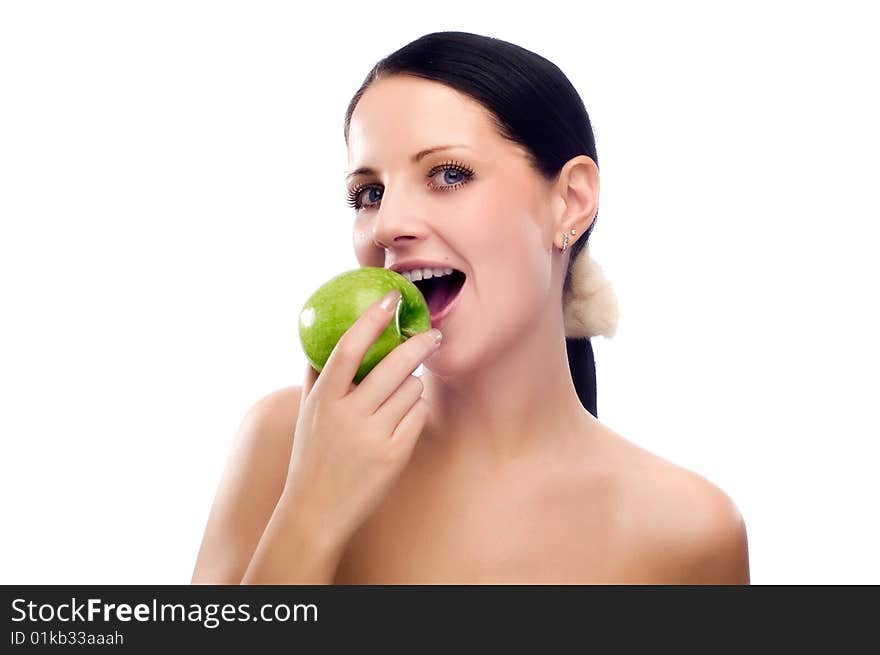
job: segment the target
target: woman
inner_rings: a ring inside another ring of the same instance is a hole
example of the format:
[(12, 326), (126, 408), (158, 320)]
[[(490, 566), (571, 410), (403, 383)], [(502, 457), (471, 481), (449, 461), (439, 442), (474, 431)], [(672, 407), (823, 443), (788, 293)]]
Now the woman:
[[(374, 305), (345, 333), (319, 376), (308, 366), (303, 387), (281, 389), (260, 400), (246, 415), (212, 509), (193, 577), (193, 583), (297, 584), (516, 583), (749, 583), (747, 540), (743, 519), (731, 499), (707, 480), (641, 449), (597, 421), (594, 359), (589, 336), (613, 331), (614, 302), (585, 249), (597, 217), (599, 177), (592, 127), (581, 99), (564, 74), (548, 60), (510, 43), (467, 33), (447, 32), (425, 35), (377, 63), (352, 101), (344, 122), (350, 169), (348, 198), (355, 212), (354, 245), (360, 265), (455, 274), (422, 285), (434, 307), (432, 325), (443, 334), (437, 345), (429, 332), (410, 339), (390, 353), (358, 386), (351, 382), (362, 356), (395, 314), (396, 297)], [(454, 293), (462, 285), (451, 303), (430, 285)], [(422, 379), (411, 375), (423, 363)]]

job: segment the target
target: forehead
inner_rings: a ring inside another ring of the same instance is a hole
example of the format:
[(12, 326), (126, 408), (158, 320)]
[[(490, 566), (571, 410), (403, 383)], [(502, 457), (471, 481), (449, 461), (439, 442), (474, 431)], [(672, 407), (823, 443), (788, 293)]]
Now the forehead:
[(501, 138), (492, 122), (489, 112), (481, 105), (467, 96), (441, 83), (414, 77), (399, 75), (374, 82), (361, 97), (350, 120), (348, 152), (349, 163), (355, 165), (368, 164), (375, 160), (408, 157), (418, 150), (444, 144), (468, 144), (483, 151), (501, 145)]

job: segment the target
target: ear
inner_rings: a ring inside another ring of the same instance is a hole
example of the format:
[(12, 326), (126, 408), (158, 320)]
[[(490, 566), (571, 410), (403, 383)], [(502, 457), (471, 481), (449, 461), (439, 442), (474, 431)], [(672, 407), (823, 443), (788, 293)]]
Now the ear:
[[(557, 217), (555, 241), (559, 241), (558, 245), (561, 249), (563, 234), (569, 234), (573, 228), (576, 235), (581, 235), (589, 229), (595, 219), (598, 206), (599, 182), (598, 167), (592, 159), (585, 155), (579, 155), (566, 162), (558, 176), (555, 189), (561, 210)], [(576, 240), (578, 236), (568, 242)]]

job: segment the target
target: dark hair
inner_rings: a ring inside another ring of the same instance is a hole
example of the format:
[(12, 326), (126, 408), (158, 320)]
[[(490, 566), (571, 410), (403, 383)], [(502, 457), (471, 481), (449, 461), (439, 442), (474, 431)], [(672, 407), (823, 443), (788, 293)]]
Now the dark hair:
[[(483, 105), (489, 112), (500, 135), (525, 149), (531, 166), (548, 181), (554, 181), (566, 162), (579, 155), (589, 156), (598, 165), (594, 135), (588, 114), (580, 96), (563, 72), (553, 63), (537, 54), (511, 43), (495, 38), (465, 32), (447, 31), (424, 35), (382, 59), (374, 66), (351, 101), (346, 113), (344, 131), (347, 145), (351, 117), (362, 95), (374, 81), (397, 74), (410, 75), (441, 83), (466, 95)], [(595, 359), (590, 338), (565, 339), (570, 371), (579, 398), (584, 407), (597, 418)], [(573, 262), (588, 240), (598, 218), (598, 213), (588, 230), (571, 247), (564, 288), (569, 288)]]

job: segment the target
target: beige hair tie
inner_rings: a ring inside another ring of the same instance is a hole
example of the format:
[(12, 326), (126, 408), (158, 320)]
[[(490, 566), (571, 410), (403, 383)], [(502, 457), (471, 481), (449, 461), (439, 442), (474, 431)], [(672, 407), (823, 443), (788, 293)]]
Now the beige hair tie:
[[(610, 338), (616, 333), (619, 314), (618, 302), (615, 292), (597, 262), (589, 255), (589, 240), (583, 247), (572, 266), (570, 279), (564, 294), (563, 305), (565, 334), (566, 338), (589, 338), (600, 335)], [(563, 247), (563, 252), (567, 243), (566, 237)]]

